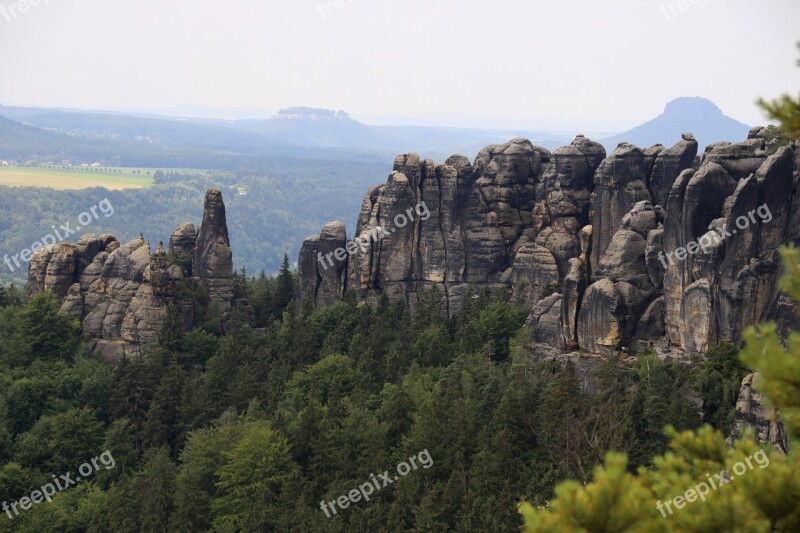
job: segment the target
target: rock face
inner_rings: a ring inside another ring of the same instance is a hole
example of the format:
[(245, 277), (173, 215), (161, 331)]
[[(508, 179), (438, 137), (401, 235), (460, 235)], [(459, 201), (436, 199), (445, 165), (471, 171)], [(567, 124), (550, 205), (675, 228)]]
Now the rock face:
[[(674, 357), (702, 354), (718, 341), (738, 342), (743, 328), (772, 315), (789, 326), (794, 309), (777, 295), (778, 249), (784, 243), (800, 241), (800, 146), (782, 147), (769, 157), (763, 131), (755, 128), (744, 142), (711, 144), (699, 156), (697, 140), (688, 132), (670, 149), (658, 144), (644, 150), (623, 142), (607, 157), (602, 146), (582, 136), (551, 153), (521, 138), (482, 149), (473, 162), (456, 154), (439, 166), (412, 153), (397, 157), (386, 184), (374, 186), (364, 198), (352, 244), (347, 242), (343, 224), (327, 225), (320, 236), (307, 239), (299, 256), (301, 291), (311, 293), (317, 306), (326, 305), (351, 289), (360, 301), (375, 301), (382, 293), (413, 305), (420, 291), (439, 285), (448, 313), (458, 310), (465, 296), (478, 290), (505, 291), (527, 303), (533, 310), (528, 322), (538, 343), (558, 349), (607, 354), (619, 351), (657, 349)], [(344, 243), (348, 252), (321, 271), (316, 254)]]
[(85, 235), (75, 244), (65, 243), (38, 250), (31, 259), (26, 291), (29, 298), (43, 291), (54, 292), (61, 302), (61, 311), (82, 321), (84, 332), (107, 359), (112, 360), (126, 354), (137, 353), (141, 344), (155, 339), (170, 303), (174, 303), (184, 312), (184, 323), (187, 328), (193, 326), (192, 305), (178, 291), (179, 284), (202, 285), (223, 311), (231, 306), (233, 295), (233, 272), (224, 206), (220, 190), (210, 189), (206, 195), (202, 226), (198, 235), (192, 224), (183, 224), (172, 233), (169, 248), (174, 264), (170, 265), (170, 260), (161, 242), (154, 253), (142, 235), (122, 246), (112, 235)]
[(344, 223), (338, 221), (329, 223), (324, 227), (320, 235), (307, 238), (302, 245), (298, 263), (300, 281), (298, 295), (301, 300), (307, 296), (311, 298), (316, 307), (331, 305), (342, 296), (344, 287), (343, 282), (346, 275), (347, 259), (347, 248), (346, 231)]
[(561, 323), (562, 296), (557, 293), (543, 299), (535, 305), (528, 319), (526, 324), (532, 331), (532, 337), (535, 343), (544, 344), (563, 351), (566, 347), (566, 344)]
[(748, 428), (754, 429), (757, 442), (772, 444), (777, 451), (787, 454), (791, 444), (782, 423), (778, 419), (774, 410), (766, 407), (763, 403), (763, 395), (755, 390), (760, 374), (749, 374), (744, 378), (737, 402), (733, 429), (727, 441), (729, 445), (743, 434), (744, 430)]
[(211, 299), (219, 301), (225, 311), (233, 298), (233, 273), (232, 252), (228, 235), (225, 208), (220, 189), (213, 188), (206, 192), (202, 223), (197, 236), (192, 269), (193, 276), (205, 286)]
[(671, 343), (685, 353), (702, 354), (710, 346), (720, 341), (738, 342), (743, 327), (764, 320), (777, 295), (776, 282), (780, 265), (778, 247), (789, 241), (787, 231), (793, 192), (793, 162), (791, 149), (783, 148), (774, 155), (766, 158), (754, 174), (737, 181), (719, 163), (707, 162), (695, 173), (685, 172), (671, 189), (663, 237), (664, 250), (688, 249), (694, 244), (695, 254), (689, 254), (683, 261), (668, 259), (664, 282), (666, 332)]
[(692, 167), (698, 151), (698, 143), (691, 134), (684, 134), (681, 141), (671, 148), (660, 151), (655, 158), (652, 168), (649, 172), (648, 187), (654, 203), (660, 205), (665, 205), (668, 195), (674, 182), (682, 170)]

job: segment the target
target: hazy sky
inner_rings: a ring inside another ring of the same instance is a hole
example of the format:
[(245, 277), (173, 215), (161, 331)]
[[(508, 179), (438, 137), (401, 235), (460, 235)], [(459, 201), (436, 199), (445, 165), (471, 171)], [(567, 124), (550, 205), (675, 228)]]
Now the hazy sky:
[(12, 105), (60, 106), (99, 109), (162, 109), (185, 104), (218, 108), (254, 108), (273, 111), (291, 104), (341, 109), (366, 122), (540, 128), (556, 126), (611, 129), (632, 125), (659, 114), (668, 100), (680, 96), (707, 96), (732, 117), (753, 124), (765, 121), (753, 103), (756, 98), (800, 90), (800, 68), (796, 68), (800, 0), (664, 0), (331, 0), (295, 0), (44, 0), (20, 13), (19, 4), (36, 0), (0, 0), (0, 104)]

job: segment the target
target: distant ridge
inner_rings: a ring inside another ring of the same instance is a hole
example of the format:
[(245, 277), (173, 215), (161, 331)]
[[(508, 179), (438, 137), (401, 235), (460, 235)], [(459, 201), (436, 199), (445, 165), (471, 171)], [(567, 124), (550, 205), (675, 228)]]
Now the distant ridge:
[(699, 149), (703, 151), (707, 144), (719, 141), (737, 142), (747, 137), (750, 126), (724, 115), (720, 108), (708, 99), (697, 97), (681, 97), (669, 102), (661, 115), (626, 132), (604, 139), (600, 141), (609, 153), (621, 142), (628, 142), (641, 147), (647, 147), (660, 143), (666, 146), (670, 146), (680, 139), (683, 132), (692, 132), (699, 143)]

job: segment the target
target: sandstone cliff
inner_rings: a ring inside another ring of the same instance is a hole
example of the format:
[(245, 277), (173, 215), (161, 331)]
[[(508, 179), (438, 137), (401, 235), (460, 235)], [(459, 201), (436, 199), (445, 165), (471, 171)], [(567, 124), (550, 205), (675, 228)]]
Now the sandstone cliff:
[[(777, 293), (780, 245), (800, 242), (800, 141), (769, 154), (762, 128), (753, 128), (744, 142), (711, 144), (698, 156), (698, 143), (690, 133), (669, 149), (659, 145), (644, 149), (622, 142), (608, 157), (602, 146), (582, 136), (552, 153), (521, 138), (483, 149), (473, 162), (456, 154), (439, 166), (412, 153), (398, 157), (386, 184), (373, 187), (365, 197), (355, 230), (357, 246), (351, 246), (342, 222), (305, 241), (299, 256), (301, 292), (311, 294), (317, 306), (325, 306), (350, 289), (362, 300), (375, 300), (381, 293), (413, 305), (420, 291), (437, 284), (444, 290), (446, 311), (456, 311), (470, 290), (507, 291), (532, 307), (526, 325), (531, 331), (534, 358), (575, 359), (570, 353), (609, 355), (654, 348), (665, 359), (703, 354), (720, 341), (738, 342), (744, 327), (768, 319), (776, 320), (783, 331), (800, 328), (796, 304)], [(787, 451), (789, 443), (775, 414), (764, 408), (752, 385), (757, 376), (747, 376), (740, 393), (732, 439), (746, 427), (755, 427), (759, 439)], [(430, 215), (398, 228), (397, 221), (422, 203)], [(320, 265), (318, 252), (346, 249), (334, 265)], [(383, 239), (374, 239), (375, 228), (382, 228)]]
[[(690, 133), (669, 149), (659, 145), (644, 149), (623, 142), (608, 157), (602, 146), (582, 136), (552, 153), (521, 138), (482, 149), (473, 162), (456, 154), (439, 166), (412, 153), (397, 157), (386, 184), (374, 186), (365, 197), (355, 230), (356, 244), (349, 242), (342, 222), (329, 224), (320, 235), (306, 239), (299, 256), (301, 293), (310, 293), (318, 307), (325, 305), (352, 289), (360, 300), (375, 300), (381, 293), (413, 305), (419, 292), (436, 284), (442, 288), (448, 312), (457, 310), (468, 291), (506, 291), (528, 303), (532, 310), (528, 323), (536, 342), (555, 350), (578, 350), (598, 354), (655, 348), (672, 356), (702, 354), (719, 341), (737, 342), (744, 327), (769, 317), (790, 316), (794, 310), (777, 294), (778, 246), (800, 240), (800, 196), (797, 192), (799, 149), (787, 146), (769, 156), (762, 128), (754, 128), (743, 143), (714, 143), (698, 156), (698, 143)], [(345, 248), (334, 264), (321, 262), (319, 254)], [(398, 225), (422, 203), (430, 214)], [(382, 239), (374, 239), (375, 228), (381, 228)]]
[(181, 283), (193, 288), (201, 287), (223, 312), (231, 306), (233, 298), (233, 266), (224, 205), (219, 189), (211, 189), (206, 194), (202, 222), (199, 233), (191, 223), (185, 223), (175, 230), (170, 238), (169, 249), (173, 264), (169, 264), (167, 252), (161, 242), (153, 254), (149, 243), (141, 236), (123, 245), (112, 235), (84, 235), (76, 244), (66, 243), (38, 250), (31, 260), (26, 292), (29, 298), (43, 291), (52, 291), (61, 301), (61, 311), (81, 321), (86, 335), (108, 360), (113, 360), (125, 354), (136, 353), (141, 344), (155, 339), (167, 311), (167, 305), (172, 302), (182, 310), (186, 327), (192, 327), (194, 318), (191, 301), (178, 290)]

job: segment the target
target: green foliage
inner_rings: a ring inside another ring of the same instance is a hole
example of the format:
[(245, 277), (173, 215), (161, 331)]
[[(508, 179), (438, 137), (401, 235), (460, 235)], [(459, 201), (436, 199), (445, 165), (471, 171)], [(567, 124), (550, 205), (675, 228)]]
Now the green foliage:
[[(360, 305), (350, 296), (323, 310), (299, 304), (289, 289), (295, 281), (287, 263), (282, 280), (264, 275), (247, 281), (241, 289), (255, 301), (258, 329), (231, 320), (223, 336), (202, 288), (185, 285), (206, 325), (184, 333), (179, 311), (172, 307), (156, 342), (144, 349), (141, 357), (122, 358), (113, 368), (87, 354), (78, 335), (71, 353), (43, 333), (69, 324), (45, 301), (0, 308), (0, 337), (13, 338), (23, 317), (39, 316), (40, 353), (25, 360), (7, 358), (8, 347), (0, 342), (0, 500), (13, 502), (47, 480), (48, 474), (72, 471), (87, 458), (111, 449), (118, 465), (26, 515), (13, 525), (24, 531), (368, 531), (512, 531), (524, 524), (516, 504), (521, 497), (540, 506), (567, 493), (567, 508), (575, 524), (612, 528), (634, 523), (652, 526), (655, 496), (664, 499), (689, 481), (685, 464), (660, 462), (670, 441), (662, 432), (665, 425), (694, 430), (701, 422), (691, 387), (696, 384), (710, 422), (724, 424), (732, 386), (742, 369), (731, 357), (730, 346), (713, 350), (696, 376), (688, 365), (662, 362), (653, 356), (640, 356), (633, 367), (626, 361), (567, 360), (532, 363), (521, 327), (529, 310), (504, 296), (469, 292), (461, 312), (447, 316), (440, 287), (421, 292), (412, 308), (386, 298)], [(319, 507), (320, 500), (330, 501), (426, 448), (435, 464), (429, 469), (417, 469), (363, 501), (328, 519)], [(564, 478), (596, 487), (585, 509), (581, 490), (555, 488)], [(787, 525), (786, 499), (774, 499), (776, 509), (765, 497), (759, 505)], [(645, 516), (615, 504), (637, 504), (643, 490), (654, 497)], [(652, 480), (631, 474), (639, 466), (662, 474)], [(713, 452), (719, 465), (729, 458)], [(608, 453), (625, 453), (625, 463)]]
[(550, 282), (543, 287), (539, 296), (539, 300), (547, 298), (557, 292), (557, 288)]
[(288, 307), (294, 301), (296, 293), (296, 280), (290, 268), (289, 263), (288, 255), (284, 255), (283, 262), (278, 275), (277, 279), (276, 296), (276, 311), (280, 313)]
[(44, 416), (28, 431), (16, 437), (14, 456), (21, 464), (36, 465), (43, 473), (66, 472), (90, 458), (94, 457), (100, 453), (104, 435), (104, 428), (89, 408), (74, 408), (62, 413)]
[(469, 353), (482, 352), (494, 361), (506, 361), (510, 355), (510, 340), (524, 323), (530, 311), (522, 306), (516, 305), (509, 301), (506, 295), (502, 295), (495, 302), (487, 303), (487, 295), (474, 297), (477, 302), (463, 313), (463, 322), (458, 332), (462, 348)]
[(174, 511), (175, 483), (177, 469), (170, 459), (168, 452), (165, 448), (152, 448), (145, 456), (145, 460), (141, 469), (135, 476), (132, 482), (131, 493), (135, 507), (139, 531), (150, 533), (166, 533), (170, 531), (168, 527), (170, 517)]
[(588, 456), (589, 451), (585, 445), (586, 426), (588, 419), (589, 400), (583, 391), (583, 386), (575, 372), (574, 364), (568, 363), (564, 369), (542, 390), (540, 398), (541, 404), (538, 423), (539, 431), (538, 437), (551, 465), (566, 477), (576, 478), (584, 482), (588, 479), (587, 465), (592, 460)]
[(7, 340), (0, 345), (0, 363), (4, 362), (11, 366), (28, 366), (38, 359), (54, 361), (58, 360), (70, 361), (76, 352), (80, 342), (80, 324), (75, 320), (60, 314), (58, 301), (52, 293), (43, 292), (33, 298), (30, 303), (12, 312), (4, 329)]
[(175, 353), (180, 353), (184, 351), (184, 336), (183, 317), (181, 312), (175, 304), (171, 303), (167, 305), (167, 312), (158, 334), (156, 342), (158, 346), (168, 351)]
[(254, 531), (289, 530), (294, 518), (294, 506), (299, 495), (300, 470), (293, 460), (288, 440), (263, 422), (246, 424), (238, 441), (232, 450), (223, 453), (224, 465), (217, 470), (217, 496), (212, 503), (212, 511), (215, 516), (213, 523), (215, 529), (225, 531)]
[(233, 291), (234, 299), (246, 299), (250, 297), (246, 267), (242, 267), (239, 272), (234, 272)]
[(21, 290), (13, 286), (5, 287), (0, 284), (0, 308), (3, 308), (11, 306), (18, 306), (22, 304), (23, 298), (23, 294)]

